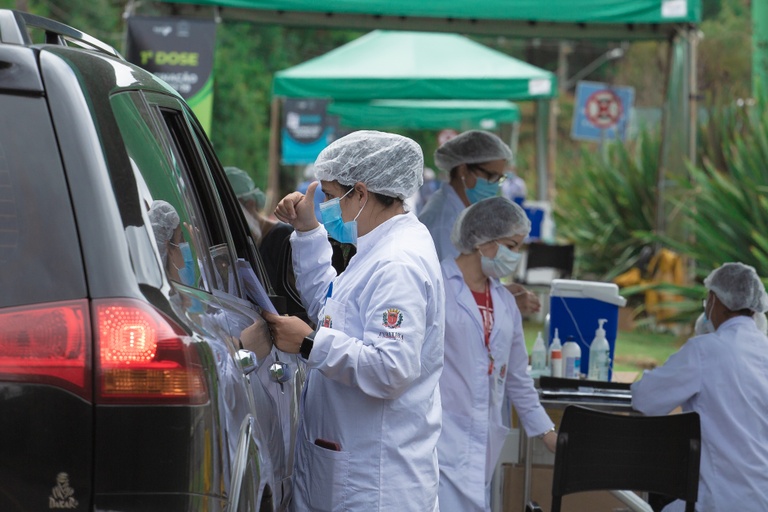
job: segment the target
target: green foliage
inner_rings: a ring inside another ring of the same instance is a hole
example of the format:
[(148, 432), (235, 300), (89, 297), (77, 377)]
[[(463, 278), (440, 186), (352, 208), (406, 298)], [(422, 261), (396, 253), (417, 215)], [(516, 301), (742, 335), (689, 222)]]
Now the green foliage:
[(629, 268), (640, 252), (645, 242), (638, 236), (638, 232), (653, 231), (656, 201), (655, 196), (659, 149), (659, 137), (646, 132), (641, 135), (634, 149), (621, 143), (611, 143), (605, 157), (599, 153), (584, 151), (579, 165), (558, 181), (558, 195), (554, 214), (559, 236), (569, 240), (575, 244), (577, 257), (576, 268), (577, 276), (609, 280)]
[(693, 258), (704, 273), (727, 261), (739, 261), (754, 266), (760, 275), (768, 276), (768, 182), (766, 178), (768, 171), (768, 114), (766, 97), (762, 96), (754, 105), (720, 104), (713, 109), (706, 127), (708, 146), (703, 149), (703, 166), (689, 169), (691, 182), (682, 184), (686, 189), (678, 204), (691, 238), (687, 240), (664, 239), (665, 244)]

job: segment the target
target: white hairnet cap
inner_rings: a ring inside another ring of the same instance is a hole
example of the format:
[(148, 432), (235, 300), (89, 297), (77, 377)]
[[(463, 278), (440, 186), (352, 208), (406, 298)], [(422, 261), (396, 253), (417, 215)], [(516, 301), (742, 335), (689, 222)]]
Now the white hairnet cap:
[(469, 130), (447, 141), (435, 151), (434, 157), (436, 166), (444, 171), (449, 171), (461, 164), (475, 164), (498, 160), (510, 160), (514, 154), (508, 145), (493, 133), (480, 130)]
[(734, 311), (745, 309), (761, 313), (768, 311), (768, 297), (763, 284), (755, 269), (751, 266), (736, 262), (724, 264), (710, 273), (704, 280), (705, 287), (714, 293), (717, 297), (729, 310)]
[(504, 197), (493, 197), (479, 201), (462, 211), (454, 225), (451, 235), (451, 241), (459, 250), (463, 254), (470, 254), (481, 244), (497, 239), (519, 235), (527, 236), (530, 231), (531, 224), (524, 210), (517, 204)]
[(148, 215), (162, 260), (165, 263), (167, 255), (167, 245), (172, 239), (174, 231), (180, 224), (180, 219), (178, 214), (173, 206), (167, 202), (162, 200), (154, 200), (151, 206)]
[(325, 181), (336, 181), (342, 185), (351, 186), (358, 182), (364, 183), (370, 191), (391, 197), (396, 197), (404, 200), (414, 194), (423, 183), (423, 154), (419, 145), (414, 141), (404, 136), (384, 132), (363, 130), (351, 133), (333, 142), (320, 153), (316, 160), (314, 168), (317, 179)]

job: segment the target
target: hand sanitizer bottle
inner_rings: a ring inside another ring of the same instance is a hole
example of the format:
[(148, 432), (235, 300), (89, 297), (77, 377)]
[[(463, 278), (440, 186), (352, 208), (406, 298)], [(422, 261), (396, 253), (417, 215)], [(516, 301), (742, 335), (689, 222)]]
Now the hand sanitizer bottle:
[(533, 346), (531, 354), (531, 376), (535, 378), (539, 377), (544, 373), (546, 365), (546, 357), (547, 353), (541, 333), (542, 332), (538, 332), (537, 337)]
[(605, 335), (606, 331), (604, 330), (603, 325), (608, 320), (604, 319), (598, 319), (599, 328), (596, 331), (595, 337), (590, 345), (589, 358), (589, 364), (588, 379), (600, 381), (608, 381), (608, 377), (610, 364), (610, 347)]

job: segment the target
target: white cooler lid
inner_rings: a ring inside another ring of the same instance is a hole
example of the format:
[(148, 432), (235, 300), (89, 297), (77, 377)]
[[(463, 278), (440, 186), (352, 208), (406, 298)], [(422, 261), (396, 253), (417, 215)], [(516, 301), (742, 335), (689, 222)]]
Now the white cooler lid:
[(550, 296), (585, 298), (595, 299), (621, 307), (626, 306), (627, 299), (619, 295), (619, 289), (617, 285), (613, 283), (609, 283), (560, 279), (554, 279), (551, 284)]

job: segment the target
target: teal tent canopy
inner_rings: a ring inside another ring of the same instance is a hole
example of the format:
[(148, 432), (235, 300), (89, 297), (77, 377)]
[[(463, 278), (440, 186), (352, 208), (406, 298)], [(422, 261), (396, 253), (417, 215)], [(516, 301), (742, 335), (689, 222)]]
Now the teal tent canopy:
[(499, 124), (520, 122), (520, 114), (518, 106), (510, 101), (416, 100), (375, 100), (368, 102), (335, 102), (329, 105), (327, 113), (339, 116), (341, 125), (351, 128), (386, 129), (404, 128), (409, 129), (435, 129), (452, 128), (461, 131), (471, 129), (495, 129)]
[(287, 25), (341, 28), (444, 31), (473, 34), (490, 34), (524, 38), (638, 40), (647, 39), (666, 39), (688, 24), (701, 22), (702, 0), (401, 0), (164, 0), (156, 3), (173, 3), (174, 13), (181, 15), (194, 14), (202, 6), (221, 7), (221, 16), (226, 18)]
[(272, 91), (276, 96), (326, 98), (348, 101), (364, 101), (376, 99), (447, 99), (481, 100), (496, 99), (517, 101), (549, 98), (556, 94), (556, 79), (554, 74), (487, 47), (461, 35), (423, 32), (403, 32), (376, 30), (323, 55), (275, 74)]

